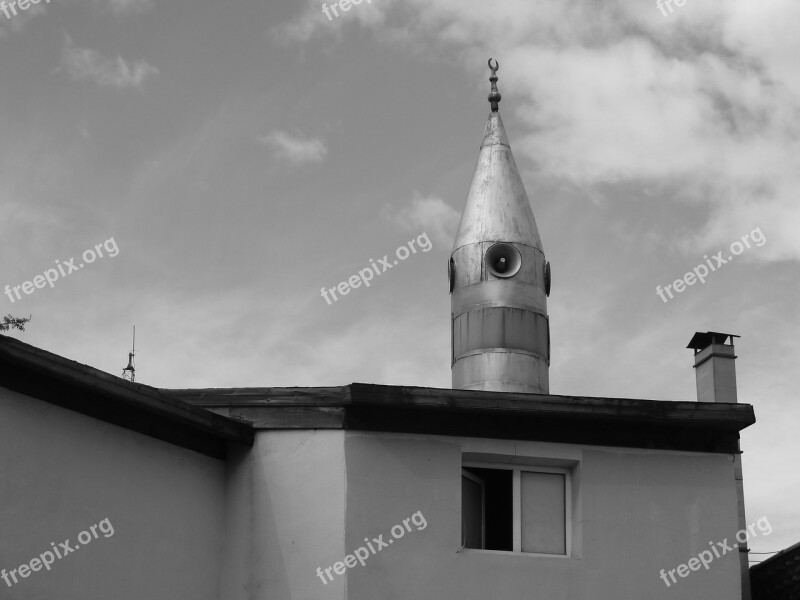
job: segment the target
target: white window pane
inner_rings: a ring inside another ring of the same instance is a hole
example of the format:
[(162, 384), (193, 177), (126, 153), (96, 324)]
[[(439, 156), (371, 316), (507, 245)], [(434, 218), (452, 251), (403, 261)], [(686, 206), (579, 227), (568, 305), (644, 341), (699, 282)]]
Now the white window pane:
[(521, 496), (521, 551), (526, 552), (566, 555), (565, 475), (556, 473), (539, 473), (522, 471), (520, 486)]
[(483, 545), (484, 487), (477, 477), (469, 477), (462, 475), (462, 543), (466, 548), (483, 549)]

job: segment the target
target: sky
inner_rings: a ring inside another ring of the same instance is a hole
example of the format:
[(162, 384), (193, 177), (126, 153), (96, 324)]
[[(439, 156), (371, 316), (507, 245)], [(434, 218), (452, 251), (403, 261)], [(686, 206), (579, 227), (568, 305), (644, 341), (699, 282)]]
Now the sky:
[[(137, 382), (163, 388), (337, 386), (353, 382), (449, 388), (450, 329), (446, 266), (488, 115), (488, 58), (499, 60), (500, 110), (552, 269), (550, 390), (552, 394), (696, 401), (692, 353), (686, 346), (696, 330), (736, 334), (738, 401), (753, 405), (758, 422), (741, 433), (748, 523), (767, 516), (774, 532), (750, 541), (754, 552), (780, 550), (800, 540), (800, 516), (794, 508), (800, 489), (798, 422), (800, 203), (800, 36), (796, 35), (800, 4), (792, 0), (686, 0), (682, 6), (623, 0), (364, 0), (345, 11), (323, 3), (282, 0), (45, 0), (25, 6), (0, 18), (0, 313), (33, 319), (16, 339), (119, 376), (125, 366), (135, 324)], [(327, 300), (321, 294), (388, 256), (391, 265), (364, 285)]]

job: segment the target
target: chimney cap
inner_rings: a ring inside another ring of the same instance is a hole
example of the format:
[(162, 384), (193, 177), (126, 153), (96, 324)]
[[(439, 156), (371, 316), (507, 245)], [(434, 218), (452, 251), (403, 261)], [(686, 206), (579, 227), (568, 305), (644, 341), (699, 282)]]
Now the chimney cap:
[(697, 352), (704, 349), (712, 344), (724, 344), (729, 336), (730, 338), (730, 345), (733, 346), (733, 338), (742, 336), (738, 335), (710, 331), (706, 332), (696, 332), (687, 346), (687, 348), (692, 348)]

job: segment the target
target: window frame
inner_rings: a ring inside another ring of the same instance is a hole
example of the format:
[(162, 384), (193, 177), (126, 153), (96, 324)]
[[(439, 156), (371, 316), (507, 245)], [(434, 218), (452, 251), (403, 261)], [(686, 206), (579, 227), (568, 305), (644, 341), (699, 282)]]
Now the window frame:
[[(485, 517), (486, 495), (486, 485), (484, 480), (477, 476), (465, 470), (462, 465), (462, 477), (465, 477), (470, 480), (479, 485), (481, 489), (481, 547), (485, 546), (486, 542), (485, 535)], [(462, 514), (462, 530), (461, 543), (463, 547), (466, 542), (465, 538), (465, 534), (463, 526), (463, 511)], [(462, 499), (462, 512), (463, 510), (463, 497)], [(463, 493), (463, 485), (462, 487), (462, 495)]]
[[(520, 556), (559, 558), (572, 558), (572, 533), (573, 529), (572, 518), (572, 468), (541, 466), (530, 464), (516, 464), (472, 461), (462, 462), (462, 475), (473, 475), (464, 468), (474, 468), (508, 470), (512, 470), (512, 550), (493, 550), (469, 548), (463, 549), (478, 552), (487, 552)], [(565, 536), (565, 554), (559, 554), (523, 552), (521, 548), (522, 527), (521, 486), (521, 472), (559, 474), (564, 475), (565, 488), (564, 492)], [(485, 489), (482, 510), (482, 545), (485, 545)], [(463, 514), (461, 521), (463, 531)]]

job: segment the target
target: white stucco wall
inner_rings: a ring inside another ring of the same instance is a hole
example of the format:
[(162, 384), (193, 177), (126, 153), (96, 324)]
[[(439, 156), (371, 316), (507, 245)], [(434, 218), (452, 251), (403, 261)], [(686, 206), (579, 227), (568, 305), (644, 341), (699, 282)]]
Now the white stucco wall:
[[(243, 462), (253, 481), (240, 480), (241, 500), (246, 503), (248, 485), (252, 499), (251, 538), (238, 540), (252, 573), (251, 594), (222, 595), (231, 599), (356, 600), (426, 598), (461, 600), (697, 600), (732, 600), (740, 597), (738, 553), (734, 552), (713, 560), (709, 569), (691, 573), (668, 588), (659, 576), (660, 569), (671, 570), (708, 548), (708, 541), (732, 540), (738, 528), (732, 456), (433, 436), (344, 431), (260, 431), (253, 452)], [(464, 452), (471, 458), (573, 465), (573, 555), (567, 559), (460, 549), (461, 467)], [(381, 534), (387, 542), (392, 528), (420, 510), (428, 526), (411, 531), (340, 575), (332, 571), (335, 580), (324, 585), (314, 569), (330, 567)], [(232, 505), (236, 515), (245, 514)]]
[(222, 597), (226, 600), (273, 600), (277, 598), (289, 600), (346, 599), (343, 579), (324, 585), (315, 573), (316, 567), (324, 567), (328, 557), (339, 557), (344, 555), (345, 492), (344, 431), (304, 430), (300, 431), (262, 431), (257, 433), (254, 447), (230, 464), (224, 565)]
[[(27, 600), (179, 600), (215, 600), (218, 596), (222, 536), (225, 463), (0, 387), (0, 569), (10, 571), (52, 549), (69, 538), (69, 547), (81, 547), (53, 562), (49, 571), (36, 562), (39, 569), (9, 586), (0, 579), (0, 598)], [(97, 538), (82, 546), (77, 539), (78, 534), (107, 518), (114, 531), (109, 538), (96, 527)]]
[[(709, 547), (708, 541), (732, 540), (737, 530), (737, 508), (732, 456), (519, 442), (352, 432), (347, 434), (347, 548), (351, 549), (366, 535), (384, 533), (416, 510), (422, 510), (429, 527), (409, 533), (370, 559), (366, 566), (348, 570), (348, 599), (448, 598), (470, 600), (583, 600), (734, 599), (740, 597), (738, 552), (714, 560), (709, 569), (693, 572), (668, 587), (659, 576), (660, 569), (672, 569)], [(470, 550), (460, 551), (460, 471), (463, 453), (523, 462), (525, 457), (578, 462), (573, 478), (573, 556), (569, 558), (545, 557)]]

